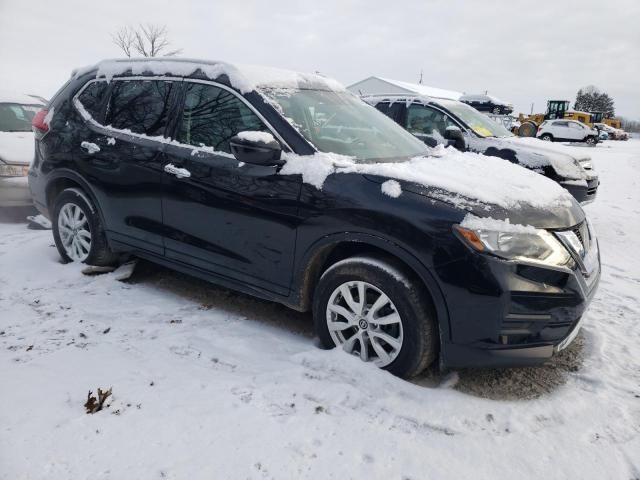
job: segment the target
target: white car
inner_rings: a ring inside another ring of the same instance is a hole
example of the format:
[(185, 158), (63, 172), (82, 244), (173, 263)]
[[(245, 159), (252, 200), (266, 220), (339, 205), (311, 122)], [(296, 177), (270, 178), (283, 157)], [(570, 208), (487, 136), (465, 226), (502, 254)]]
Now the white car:
[(43, 99), (37, 96), (0, 92), (0, 207), (28, 207), (33, 205), (28, 186), (27, 177), (29, 166), (34, 156), (34, 135), (32, 131), (31, 121), (37, 112), (43, 108)]
[(540, 139), (546, 141), (573, 142), (584, 142), (590, 145), (595, 145), (599, 139), (599, 134), (597, 130), (593, 129), (578, 121), (562, 119), (544, 121), (539, 127), (536, 136)]

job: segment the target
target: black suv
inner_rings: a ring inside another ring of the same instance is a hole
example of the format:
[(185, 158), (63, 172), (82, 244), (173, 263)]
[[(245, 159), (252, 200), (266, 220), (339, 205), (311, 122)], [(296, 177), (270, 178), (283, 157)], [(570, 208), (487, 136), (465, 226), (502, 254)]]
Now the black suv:
[(581, 154), (577, 156), (562, 151), (563, 147), (551, 146), (537, 139), (520, 137), (515, 136), (500, 124), (462, 102), (421, 96), (391, 95), (371, 95), (363, 98), (368, 102), (387, 115), (429, 146), (434, 146), (438, 144), (452, 145), (461, 150), (476, 152), (505, 159), (542, 174), (557, 182), (570, 192), (581, 204), (588, 204), (595, 200), (599, 183), (598, 177), (592, 169), (591, 157), (587, 154)]
[(227, 287), (313, 313), (316, 330), (324, 347), (339, 347), (399, 376), (413, 376), (437, 359), (448, 367), (499, 365), (508, 366), (539, 364), (571, 341), (598, 282), (600, 267), (597, 241), (582, 209), (569, 194), (547, 179), (500, 160), (473, 154), (434, 152), (381, 113), (330, 80), (319, 76), (217, 63), (173, 60), (106, 61), (77, 72), (34, 120), (37, 153), (28, 180), (38, 209), (52, 220), (55, 243), (63, 260), (100, 265), (111, 265), (124, 255), (135, 255)]
[(471, 106), (479, 111), (488, 112), (498, 115), (502, 115), (511, 114), (513, 111), (513, 105), (486, 94), (464, 94), (459, 99), (460, 101)]

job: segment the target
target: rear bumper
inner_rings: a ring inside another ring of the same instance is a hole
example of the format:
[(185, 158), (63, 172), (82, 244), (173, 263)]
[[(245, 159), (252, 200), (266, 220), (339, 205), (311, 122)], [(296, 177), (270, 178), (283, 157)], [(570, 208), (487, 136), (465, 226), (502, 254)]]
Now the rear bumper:
[(33, 206), (33, 203), (30, 191), (28, 185), (27, 176), (23, 177), (0, 177), (0, 207), (26, 207)]

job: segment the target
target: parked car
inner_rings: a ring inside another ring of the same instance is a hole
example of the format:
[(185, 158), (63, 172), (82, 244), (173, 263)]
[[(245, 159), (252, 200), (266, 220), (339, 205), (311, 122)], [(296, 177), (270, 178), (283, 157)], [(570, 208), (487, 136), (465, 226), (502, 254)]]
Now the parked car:
[(599, 134), (597, 130), (589, 127), (582, 123), (577, 121), (563, 119), (565, 120), (549, 120), (545, 121), (539, 126), (536, 137), (544, 141), (575, 142), (583, 142), (589, 145), (595, 145), (599, 140)]
[(28, 187), (27, 178), (28, 167), (34, 156), (34, 136), (31, 130), (31, 121), (35, 114), (42, 109), (44, 102), (36, 97), (9, 92), (0, 92), (0, 208), (15, 207), (32, 207), (33, 205)]
[(615, 128), (603, 123), (597, 123), (593, 126), (601, 132), (605, 132), (608, 134), (608, 138), (612, 140), (628, 140), (628, 134), (623, 130)]
[(34, 121), (37, 149), (29, 181), (38, 209), (52, 221), (55, 244), (63, 260), (108, 266), (129, 253), (241, 292), (279, 302), (301, 311), (311, 310), (322, 346), (340, 348), (399, 376), (413, 376), (437, 359), (446, 367), (541, 364), (572, 341), (598, 284), (600, 265), (597, 240), (584, 212), (575, 199), (551, 180), (498, 159), (450, 150), (434, 151), (335, 82), (321, 76), (213, 62), (157, 59), (103, 62), (76, 72)]
[[(503, 126), (465, 104), (454, 100), (440, 99), (420, 96), (371, 95), (362, 98), (387, 115), (429, 146), (435, 146), (439, 143), (446, 145), (450, 144), (463, 151), (471, 151), (502, 158), (542, 174), (557, 182), (569, 191), (580, 203), (589, 203), (595, 200), (599, 183), (598, 177), (593, 170), (590, 156), (586, 153), (575, 155), (562, 146), (552, 147), (540, 140), (515, 136)], [(459, 136), (454, 140), (446, 138), (454, 134)]]
[(465, 94), (460, 97), (460, 101), (471, 106), (477, 110), (483, 112), (489, 112), (495, 114), (501, 114), (505, 115), (513, 113), (514, 108), (512, 104), (505, 102), (493, 96), (484, 94), (471, 94), (467, 95)]

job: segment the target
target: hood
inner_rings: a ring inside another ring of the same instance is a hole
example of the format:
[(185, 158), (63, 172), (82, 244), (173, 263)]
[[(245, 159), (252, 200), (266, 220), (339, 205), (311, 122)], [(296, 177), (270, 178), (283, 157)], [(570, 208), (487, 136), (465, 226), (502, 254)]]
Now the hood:
[(586, 179), (588, 175), (580, 163), (590, 161), (591, 157), (587, 154), (582, 152), (577, 153), (565, 146), (543, 141), (536, 138), (524, 137), (509, 137), (505, 138), (487, 138), (481, 139), (483, 143), (490, 144), (496, 148), (501, 149), (507, 148), (516, 152), (518, 162), (528, 168), (535, 169), (551, 166), (558, 176), (570, 180), (581, 180)]
[[(572, 198), (566, 204), (562, 201), (557, 205), (548, 208), (544, 208), (525, 202), (520, 202), (512, 208), (506, 208), (501, 204), (495, 203), (481, 202), (476, 199), (458, 195), (420, 184), (405, 182), (401, 182), (401, 190), (446, 203), (458, 209), (482, 218), (489, 217), (498, 220), (504, 220), (516, 225), (528, 225), (543, 229), (566, 229), (582, 222), (585, 218), (584, 212), (577, 201)], [(386, 178), (368, 178), (379, 183), (385, 182)]]
[(324, 182), (329, 175), (359, 174), (378, 183), (395, 180), (400, 182), (399, 189), (394, 189), (394, 196), (402, 195), (405, 190), (448, 204), (461, 211), (472, 213), (477, 216), (507, 219), (512, 223), (530, 225), (540, 228), (568, 228), (578, 223), (583, 216), (581, 209), (571, 194), (555, 182), (544, 176), (502, 159), (469, 152), (461, 152), (451, 147), (440, 146), (428, 150), (431, 155), (378, 163), (364, 163), (339, 155), (318, 152), (312, 156), (301, 156), (289, 153), (283, 154), (283, 159), (287, 161), (278, 174), (301, 174), (303, 182), (308, 183), (319, 189), (323, 188)]
[(34, 158), (35, 146), (34, 136), (32, 132), (0, 132), (0, 160), (6, 163), (10, 164), (29, 165)]

